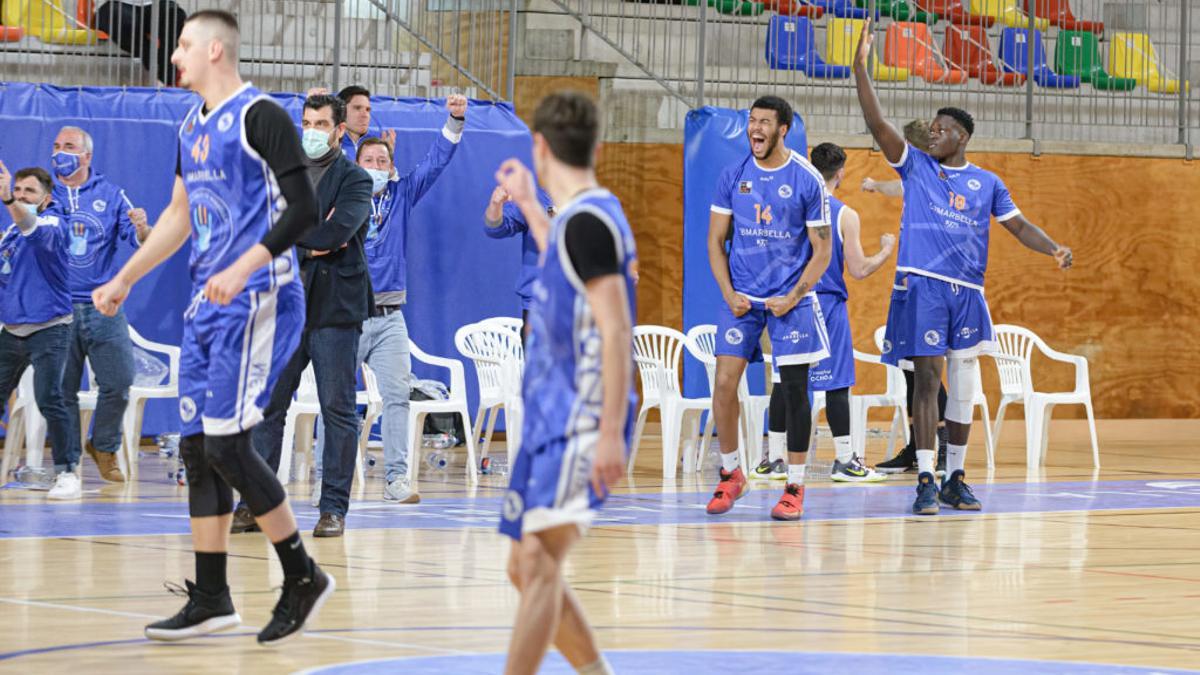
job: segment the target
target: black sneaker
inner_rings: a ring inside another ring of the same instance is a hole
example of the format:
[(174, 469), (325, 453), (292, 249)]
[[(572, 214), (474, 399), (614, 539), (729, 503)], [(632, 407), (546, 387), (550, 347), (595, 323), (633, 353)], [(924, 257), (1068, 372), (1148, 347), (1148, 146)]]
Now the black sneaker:
[(910, 442), (892, 459), (876, 464), (874, 468), (877, 472), (884, 474), (894, 474), (903, 473), (917, 469), (917, 463), (915, 453), (915, 446)]
[(143, 633), (148, 639), (162, 641), (176, 641), (208, 634), (236, 627), (242, 622), (234, 607), (227, 587), (221, 593), (211, 594), (201, 590), (191, 580), (185, 580), (186, 589), (169, 582), (164, 584), (170, 593), (189, 598), (184, 607), (173, 617), (147, 625)]
[(258, 644), (265, 646), (273, 646), (284, 642), (302, 633), (305, 624), (317, 614), (323, 604), (334, 591), (336, 587), (335, 579), (313, 563), (311, 574), (303, 577), (289, 577), (285, 578), (281, 596), (275, 607), (270, 621), (257, 636)]
[(260, 530), (255, 518), (249, 508), (244, 504), (239, 504), (233, 514), (230, 530), (231, 534), (236, 534), (250, 532), (256, 532)]
[(939, 512), (938, 497), (938, 489), (935, 476), (926, 472), (919, 474), (917, 489), (917, 497), (912, 508), (914, 514), (921, 515), (935, 515)]
[(979, 501), (965, 482), (965, 472), (957, 469), (943, 484), (938, 497), (945, 504), (959, 510), (979, 511), (982, 507)]
[(771, 479), (772, 464), (769, 459), (764, 458), (757, 467), (754, 468), (751, 472), (751, 477), (755, 479), (766, 480)]

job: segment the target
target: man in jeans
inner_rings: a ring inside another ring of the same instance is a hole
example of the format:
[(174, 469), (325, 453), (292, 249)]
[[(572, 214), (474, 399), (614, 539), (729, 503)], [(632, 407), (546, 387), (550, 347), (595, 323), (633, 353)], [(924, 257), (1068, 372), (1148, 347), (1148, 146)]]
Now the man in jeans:
[(75, 470), (79, 457), (78, 445), (73, 447), (67, 442), (72, 433), (62, 398), (62, 377), (72, 316), (72, 308), (67, 285), (66, 252), (63, 242), (64, 233), (58, 214), (46, 211), (50, 204), (52, 184), (49, 174), (40, 168), (26, 168), (16, 172), (15, 181), (0, 161), (0, 199), (13, 221), (0, 238), (0, 323), (5, 324), (0, 334), (0, 402), (7, 401), (28, 364), (34, 367), (34, 397), (40, 412), (46, 419), (57, 480), (47, 497), (51, 499), (74, 500), (81, 497), (81, 482)]
[(68, 282), (74, 313), (63, 380), (63, 397), (73, 432), (69, 439), (72, 456), (80, 456), (80, 418), (78, 396), (87, 358), (95, 375), (95, 385), (99, 390), (92, 437), (85, 449), (95, 462), (103, 479), (112, 482), (125, 481), (116, 458), (122, 442), (122, 422), (134, 376), (135, 367), (128, 324), (122, 308), (112, 318), (101, 315), (92, 304), (92, 291), (110, 280), (119, 268), (118, 247), (121, 239), (137, 247), (150, 233), (145, 210), (134, 207), (123, 190), (92, 169), (93, 145), (91, 136), (81, 128), (66, 125), (59, 132), (53, 144), (52, 166), (57, 178), (53, 191), (54, 209), (62, 214), (66, 243)]
[[(384, 406), (381, 425), (386, 475), (385, 500), (403, 503), (418, 503), (421, 497), (408, 480), (408, 424), (411, 364), (407, 326), (401, 309), (406, 300), (406, 268), (405, 243), (412, 209), (431, 188), (455, 153), (465, 124), (467, 101), (462, 95), (452, 95), (446, 100), (449, 117), (426, 157), (405, 175), (400, 175), (394, 166), (393, 151), (394, 133), (383, 138), (363, 137), (356, 149), (357, 164), (372, 177), (371, 214), (365, 240), (365, 247), (374, 293), (374, 309), (364, 324), (358, 351), (359, 363), (366, 361), (375, 372)], [(321, 457), (324, 435), (322, 426), (316, 456)]]
[[(342, 536), (358, 449), (359, 422), (355, 406), (357, 354), (362, 325), (373, 307), (364, 244), (371, 207), (371, 178), (341, 154), (340, 140), (345, 131), (345, 107), (340, 99), (325, 94), (307, 97), (302, 114), (303, 146), (308, 174), (316, 188), (321, 221), (307, 232), (297, 244), (306, 297), (306, 318), (300, 344), (275, 384), (262, 423), (253, 428), (253, 446), (275, 472), (279, 469), (285, 416), (309, 362), (313, 365), (322, 418), (328, 441), (319, 520), (312, 535), (316, 537)], [(231, 528), (234, 533), (256, 528), (250, 510), (239, 504)]]

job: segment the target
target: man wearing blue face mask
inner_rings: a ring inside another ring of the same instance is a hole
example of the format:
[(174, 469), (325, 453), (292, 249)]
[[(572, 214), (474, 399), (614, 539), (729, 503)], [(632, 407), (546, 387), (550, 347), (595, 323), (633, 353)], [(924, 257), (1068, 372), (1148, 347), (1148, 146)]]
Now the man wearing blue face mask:
[[(407, 478), (409, 455), (408, 443), (409, 379), (411, 368), (407, 327), (401, 309), (406, 300), (406, 242), (411, 211), (431, 188), (456, 152), (465, 123), (467, 99), (459, 94), (447, 98), (449, 117), (426, 157), (406, 175), (399, 175), (394, 166), (393, 149), (394, 133), (383, 138), (363, 137), (356, 149), (357, 164), (372, 177), (371, 214), (365, 241), (365, 247), (374, 294), (374, 309), (364, 324), (358, 352), (359, 363), (365, 361), (375, 371), (383, 403), (382, 428), (385, 468), (384, 500), (401, 503), (418, 503), (421, 496)], [(318, 448), (326, 440), (321, 433)]]
[[(273, 388), (263, 421), (253, 429), (253, 447), (276, 472), (279, 465), (286, 412), (307, 366), (312, 362), (327, 444), (324, 448), (321, 514), (313, 533), (317, 538), (342, 536), (358, 446), (358, 419), (355, 406), (357, 354), (362, 324), (374, 307), (364, 245), (371, 208), (371, 177), (343, 156), (339, 144), (345, 132), (345, 106), (340, 99), (327, 95), (311, 95), (305, 100), (302, 116), (302, 144), (309, 176), (316, 189), (320, 220), (297, 244), (306, 297), (306, 320), (300, 343)], [(253, 515), (243, 504), (234, 512), (233, 533), (257, 529)]]
[(27, 168), (16, 172), (15, 181), (0, 161), (0, 199), (14, 222), (0, 236), (0, 322), (5, 326), (0, 333), (0, 405), (7, 401), (28, 364), (34, 367), (34, 397), (40, 411), (46, 420), (57, 478), (54, 486), (47, 495), (49, 499), (73, 500), (81, 497), (81, 484), (75, 468), (79, 458), (79, 448), (68, 443), (71, 436), (78, 438), (77, 428), (72, 431), (63, 401), (62, 376), (73, 314), (67, 279), (66, 248), (63, 241), (65, 235), (59, 215), (46, 209), (50, 206), (52, 183), (47, 172), (39, 168)]
[(121, 425), (135, 368), (128, 323), (122, 309), (113, 317), (102, 316), (92, 304), (92, 291), (113, 278), (124, 256), (119, 255), (120, 240), (137, 247), (150, 233), (145, 210), (135, 207), (123, 190), (92, 169), (93, 145), (91, 136), (80, 127), (66, 126), (59, 131), (53, 145), (52, 165), (56, 180), (53, 190), (53, 203), (62, 216), (66, 237), (68, 280), (74, 315), (63, 382), (64, 401), (74, 433), (70, 437), (73, 455), (80, 455), (79, 411), (78, 398), (86, 360), (91, 364), (99, 390), (92, 437), (85, 449), (95, 462), (103, 479), (112, 482), (125, 481), (116, 459), (122, 438)]

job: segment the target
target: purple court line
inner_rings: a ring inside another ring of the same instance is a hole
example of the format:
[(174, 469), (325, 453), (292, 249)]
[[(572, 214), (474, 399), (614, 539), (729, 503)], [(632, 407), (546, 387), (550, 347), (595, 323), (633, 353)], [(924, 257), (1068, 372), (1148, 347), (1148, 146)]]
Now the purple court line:
[[(1200, 480), (1120, 481), (978, 484), (973, 489), (984, 505), (983, 515), (1161, 509), (1200, 509)], [(12, 503), (0, 504), (0, 539), (99, 536), (139, 536), (187, 534), (187, 503), (182, 500), (150, 504), (134, 502)], [(746, 495), (731, 512), (716, 518), (705, 513), (708, 492), (626, 494), (611, 497), (596, 517), (595, 526), (755, 523), (770, 523), (767, 513), (779, 493), (775, 488), (758, 488)], [(498, 523), (501, 497), (431, 498), (412, 506), (363, 501), (352, 503), (346, 524), (349, 529), (431, 529), (494, 528)], [(806, 499), (805, 521), (839, 521), (909, 517), (914, 487), (907, 485), (858, 485), (808, 488)], [(319, 513), (301, 501), (292, 501), (301, 528), (312, 527)], [(942, 516), (977, 517), (944, 507)]]

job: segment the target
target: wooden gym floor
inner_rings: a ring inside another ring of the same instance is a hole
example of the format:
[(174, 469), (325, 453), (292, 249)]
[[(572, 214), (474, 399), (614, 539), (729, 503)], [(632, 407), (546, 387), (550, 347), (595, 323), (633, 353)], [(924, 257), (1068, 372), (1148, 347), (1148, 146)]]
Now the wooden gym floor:
[[(723, 518), (708, 517), (702, 509), (714, 484), (711, 472), (666, 484), (657, 476), (658, 438), (649, 433), (634, 480), (623, 483), (598, 524), (571, 557), (568, 573), (616, 670), (633, 673), (813, 672), (870, 673), (1076, 673), (1173, 672), (1200, 667), (1200, 441), (1200, 421), (1101, 421), (1102, 469), (1093, 471), (1083, 423), (1055, 421), (1047, 469), (1026, 472), (1020, 423), (1008, 424), (991, 474), (985, 470), (982, 444), (973, 442), (967, 470), (985, 509), (982, 513), (911, 517), (912, 473), (872, 486), (810, 481), (803, 522), (773, 523), (767, 513), (780, 488), (756, 488)], [(308, 536), (317, 514), (307, 505), (308, 484), (290, 486), (308, 550), (338, 579), (338, 590), (306, 636), (272, 651), (257, 647), (252, 634), (268, 617), (281, 579), (269, 545), (258, 533), (232, 537), (230, 580), (243, 628), (190, 643), (153, 644), (142, 638), (142, 625), (177, 611), (182, 600), (163, 591), (162, 582), (193, 575), (184, 491), (167, 480), (168, 460), (146, 456), (137, 484), (103, 485), (87, 459), (81, 503), (47, 504), (43, 493), (5, 488), (0, 497), (0, 672), (223, 673), (500, 672), (517, 599), (503, 572), (509, 543), (494, 531), (506, 476), (485, 476), (476, 490), (467, 487), (461, 470), (421, 478), (422, 504), (407, 507), (382, 503), (378, 472), (352, 505), (345, 538), (314, 540)], [(569, 672), (553, 654), (543, 672)], [(871, 441), (869, 460), (882, 459), (882, 441)], [(827, 460), (831, 450), (826, 438), (817, 452)]]

